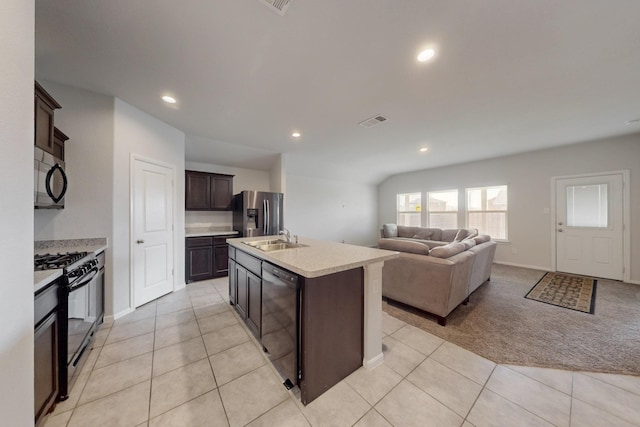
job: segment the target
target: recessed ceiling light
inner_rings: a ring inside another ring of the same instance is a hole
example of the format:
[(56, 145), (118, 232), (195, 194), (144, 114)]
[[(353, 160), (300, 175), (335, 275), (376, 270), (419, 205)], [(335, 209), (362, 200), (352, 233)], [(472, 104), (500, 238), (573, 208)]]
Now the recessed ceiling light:
[(299, 138), (301, 135), (302, 134), (298, 132), (294, 132), (290, 135), (295, 138)]
[(420, 148), (419, 151), (424, 153), (425, 152), (429, 151), (428, 150), (428, 148), (424, 147), (422, 148)]
[(431, 59), (435, 56), (435, 51), (433, 48), (429, 48), (422, 51), (418, 54), (417, 59), (420, 62), (425, 62)]
[(171, 97), (172, 96), (164, 95), (166, 96), (162, 96), (162, 100), (166, 102), (167, 103), (171, 104), (175, 104), (177, 102), (175, 98)]

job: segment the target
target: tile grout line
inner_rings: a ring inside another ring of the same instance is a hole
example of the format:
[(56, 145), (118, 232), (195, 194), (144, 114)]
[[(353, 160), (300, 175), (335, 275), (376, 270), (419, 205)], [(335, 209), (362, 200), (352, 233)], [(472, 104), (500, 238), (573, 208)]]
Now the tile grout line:
[[(211, 357), (208, 353), (207, 347), (203, 335), (202, 330), (200, 327), (200, 320), (197, 316), (195, 312), (195, 308), (192, 307), (196, 320), (200, 334), (201, 339), (205, 350), (206, 358), (208, 362), (210, 368), (216, 385), (216, 391), (220, 400), (221, 405), (228, 425), (230, 425), (229, 415), (220, 391), (220, 386), (215, 372), (211, 361)], [(204, 318), (211, 317), (208, 316)]]

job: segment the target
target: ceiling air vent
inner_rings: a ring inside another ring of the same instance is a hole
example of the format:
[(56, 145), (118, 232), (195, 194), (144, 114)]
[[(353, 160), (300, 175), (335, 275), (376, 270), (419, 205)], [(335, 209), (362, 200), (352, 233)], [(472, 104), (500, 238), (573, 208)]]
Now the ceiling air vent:
[(381, 115), (376, 115), (376, 116), (366, 119), (358, 124), (362, 126), (368, 128), (375, 126), (387, 120), (387, 118)]
[(270, 9), (280, 15), (284, 15), (290, 5), (291, 0), (259, 0), (259, 2), (265, 5)]

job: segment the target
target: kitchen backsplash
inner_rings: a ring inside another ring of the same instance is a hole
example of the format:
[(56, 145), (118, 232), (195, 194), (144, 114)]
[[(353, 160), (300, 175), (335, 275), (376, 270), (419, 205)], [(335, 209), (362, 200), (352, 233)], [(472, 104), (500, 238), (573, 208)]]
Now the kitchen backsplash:
[(232, 229), (233, 219), (232, 212), (201, 211), (185, 211), (185, 229), (188, 230), (191, 228), (200, 228), (223, 227), (218, 231), (226, 231)]

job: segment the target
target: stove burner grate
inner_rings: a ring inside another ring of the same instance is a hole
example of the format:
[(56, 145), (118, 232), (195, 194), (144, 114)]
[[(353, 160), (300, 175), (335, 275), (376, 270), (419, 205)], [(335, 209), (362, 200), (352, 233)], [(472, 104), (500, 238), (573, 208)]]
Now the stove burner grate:
[(64, 268), (74, 263), (87, 256), (89, 252), (73, 252), (64, 254), (60, 253), (56, 254), (50, 254), (34, 255), (34, 270), (38, 271)]

